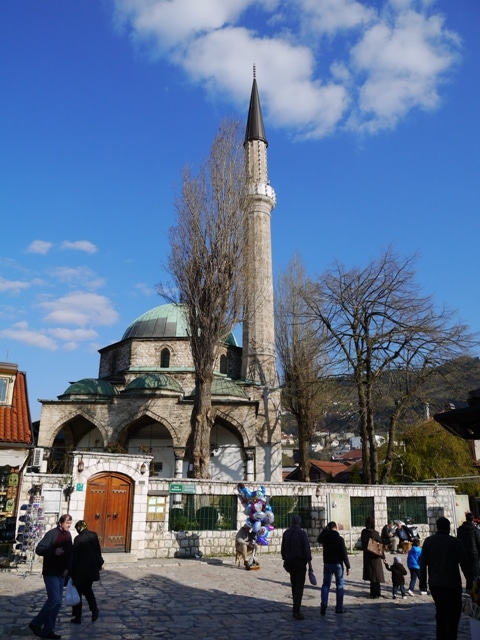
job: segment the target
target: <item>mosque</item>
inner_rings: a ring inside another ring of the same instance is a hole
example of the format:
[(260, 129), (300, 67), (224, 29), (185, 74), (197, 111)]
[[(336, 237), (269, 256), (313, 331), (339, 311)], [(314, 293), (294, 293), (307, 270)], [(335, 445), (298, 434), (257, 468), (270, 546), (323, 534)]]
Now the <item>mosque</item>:
[[(147, 454), (151, 457), (148, 470), (151, 477), (180, 479), (190, 477), (192, 470), (192, 437), (190, 419), (196, 388), (186, 315), (181, 305), (164, 304), (147, 311), (128, 326), (119, 341), (101, 349), (98, 376), (75, 381), (55, 400), (43, 399), (38, 438), (38, 471), (60, 473), (70, 452), (107, 452), (118, 455), (117, 463), (124, 455)], [(242, 348), (238, 345), (233, 333), (220, 345), (212, 391), (212, 401), (215, 419), (210, 438), (210, 479), (224, 481), (281, 482), (280, 396), (275, 362), (273, 289), (270, 222), (276, 194), (269, 183), (267, 169), (267, 144), (256, 79), (254, 74), (244, 145), (247, 180), (248, 205), (244, 225), (245, 248), (251, 260), (247, 286), (247, 295)], [(118, 467), (110, 455), (100, 473), (106, 483)]]

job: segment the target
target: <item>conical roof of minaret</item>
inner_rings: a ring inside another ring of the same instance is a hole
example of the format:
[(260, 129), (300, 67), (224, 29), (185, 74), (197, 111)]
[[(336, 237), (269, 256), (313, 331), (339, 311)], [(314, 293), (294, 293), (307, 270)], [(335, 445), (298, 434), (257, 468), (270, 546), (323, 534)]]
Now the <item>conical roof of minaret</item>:
[(255, 76), (254, 76), (251, 94), (247, 123), (245, 138), (245, 144), (251, 141), (258, 140), (262, 140), (268, 147), (268, 143), (265, 134), (262, 114), (258, 92), (257, 84)]

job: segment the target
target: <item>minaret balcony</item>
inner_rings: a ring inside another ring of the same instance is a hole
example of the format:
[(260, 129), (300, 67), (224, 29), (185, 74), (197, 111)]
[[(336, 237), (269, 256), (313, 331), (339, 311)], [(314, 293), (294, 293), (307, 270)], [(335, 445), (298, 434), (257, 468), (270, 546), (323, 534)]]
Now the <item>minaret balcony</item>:
[(253, 184), (250, 184), (248, 188), (248, 195), (260, 195), (265, 196), (271, 199), (275, 204), (276, 200), (276, 195), (274, 190), (269, 184), (261, 183), (257, 183)]

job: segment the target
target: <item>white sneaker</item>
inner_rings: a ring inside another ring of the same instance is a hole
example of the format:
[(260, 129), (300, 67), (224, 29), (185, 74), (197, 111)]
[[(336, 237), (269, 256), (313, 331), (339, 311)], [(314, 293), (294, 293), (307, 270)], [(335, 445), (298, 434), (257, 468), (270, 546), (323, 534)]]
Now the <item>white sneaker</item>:
[(427, 591), (422, 591), (421, 590), (420, 595), (427, 595)]
[(407, 592), (408, 595), (410, 596), (414, 596), (414, 593), (409, 589)]
[(401, 597), (403, 598), (401, 599), (405, 599), (408, 597), (405, 595)]

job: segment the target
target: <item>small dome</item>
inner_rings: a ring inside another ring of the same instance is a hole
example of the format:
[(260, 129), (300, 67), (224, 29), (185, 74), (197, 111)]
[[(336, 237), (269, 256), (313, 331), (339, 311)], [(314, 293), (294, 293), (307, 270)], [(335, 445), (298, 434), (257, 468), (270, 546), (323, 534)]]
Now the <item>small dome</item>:
[(183, 394), (183, 390), (180, 384), (171, 376), (167, 374), (145, 374), (134, 379), (127, 385), (123, 393), (132, 393), (145, 392), (159, 390), (165, 390)]
[(119, 394), (117, 389), (107, 381), (93, 378), (85, 378), (71, 384), (62, 395), (58, 396), (59, 399), (64, 399), (73, 396), (94, 396), (100, 398), (109, 398)]
[(230, 379), (220, 378), (214, 378), (212, 386), (212, 396), (224, 396), (235, 397), (243, 399), (248, 399), (248, 398), (243, 389), (238, 385)]
[[(132, 322), (122, 336), (122, 340), (133, 338), (189, 338), (189, 329), (184, 306), (179, 304), (165, 304), (156, 307), (148, 311), (140, 316)], [(237, 341), (231, 332), (225, 341), (228, 345), (238, 346)]]

